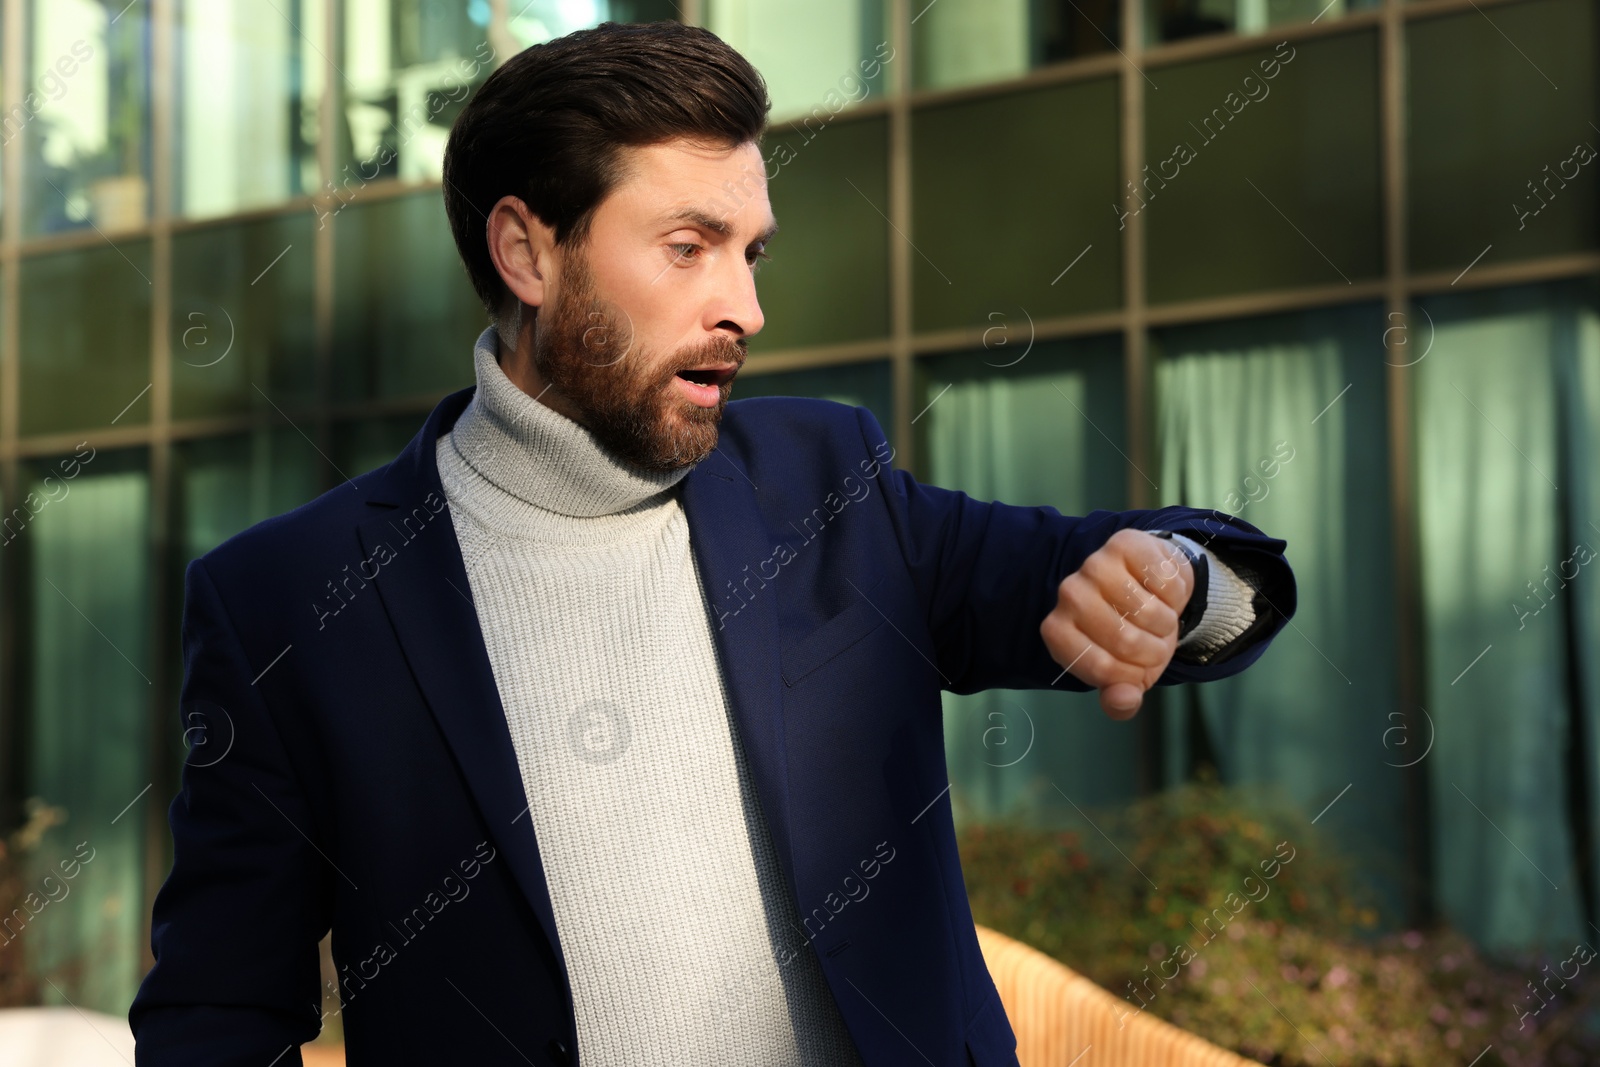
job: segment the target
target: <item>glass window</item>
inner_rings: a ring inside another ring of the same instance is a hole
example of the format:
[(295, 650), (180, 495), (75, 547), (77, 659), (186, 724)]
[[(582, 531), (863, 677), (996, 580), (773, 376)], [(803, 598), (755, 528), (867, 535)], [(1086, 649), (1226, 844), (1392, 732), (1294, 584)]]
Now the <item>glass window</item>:
[(115, 244), (104, 240), (80, 249), (26, 257), (21, 261), (20, 290), (21, 433), (25, 435), (149, 422), (151, 408), (150, 343), (151, 269), (149, 240), (139, 239)]
[(920, 331), (956, 327), (987, 329), (1004, 320), (1016, 326), (1025, 320), (1112, 309), (1121, 301), (1121, 244), (1116, 210), (1119, 160), (1118, 82), (1104, 79), (918, 109), (912, 116), (912, 230), (910, 234), (915, 328)]
[(174, 233), (171, 327), (173, 418), (196, 418), (261, 409), (295, 410), (314, 403), (313, 216), (307, 212), (250, 222), (213, 225)]
[(1589, 835), (1594, 822), (1595, 725), (1600, 719), (1600, 597), (1587, 571), (1595, 567), (1600, 493), (1600, 304), (1592, 278), (1585, 281), (1441, 295), (1419, 302), (1411, 333), (1430, 330), (1431, 349), (1416, 362), (1414, 437), (1425, 648), (1421, 657), (1438, 739), (1430, 758), (1435, 881), (1441, 916), (1487, 949), (1548, 948), (1584, 937), (1583, 895), (1569, 890), (1593, 874)]
[(1382, 0), (1147, 0), (1145, 11), (1145, 40), (1151, 44), (1219, 33), (1257, 34), (1285, 24), (1316, 22), (1379, 7)]
[(25, 230), (32, 235), (92, 226), (106, 232), (146, 225), (150, 214), (149, 159), (150, 0), (133, 0), (125, 8), (97, 0), (37, 0), (29, 5), (26, 82), (21, 110), (6, 116), (7, 141), (17, 133), (12, 124), (20, 121), (24, 156)]
[(1583, 0), (1537, 0), (1411, 22), (1407, 28), (1408, 68), (1407, 96), (1409, 245), (1412, 269), (1461, 271), (1476, 263), (1493, 263), (1593, 249), (1597, 244), (1597, 148), (1600, 138), (1594, 123), (1597, 18), (1594, 5)]
[(313, 446), (292, 427), (283, 426), (220, 438), (181, 442), (174, 449), (174, 469), (180, 490), (178, 500), (181, 511), (177, 527), (182, 533), (179, 579), (181, 584), (181, 566), (255, 523), (287, 511), (314, 498), (320, 490), (325, 463)]
[(888, 250), (888, 173), (887, 120), (873, 117), (815, 129), (803, 127), (769, 133), (763, 143), (769, 199), (781, 229), (769, 246), (770, 261), (761, 262), (757, 275), (758, 293), (766, 324), (752, 342), (752, 352), (884, 337), (889, 333)]
[[(342, 188), (381, 177), (436, 181), (442, 174), (443, 151), (450, 126), (473, 87), (513, 52), (538, 40), (577, 28), (584, 23), (548, 25), (539, 16), (561, 5), (537, 0), (524, 6), (520, 17), (507, 19), (507, 4), (477, 0), (344, 0), (343, 65), (345, 92), (341, 152), (343, 167), (333, 180)], [(577, 8), (592, 8), (594, 4), (577, 3)]]
[(887, 4), (882, 0), (708, 0), (705, 26), (748, 58), (766, 80), (774, 120), (781, 122), (808, 113), (820, 120), (866, 98), (887, 93), (895, 81), (887, 66), (896, 60), (885, 19)]
[(412, 181), (440, 179), (448, 130), (473, 89), (510, 56), (530, 46), (606, 21), (652, 21), (676, 18), (671, 0), (348, 0), (343, 0), (345, 97), (340, 149), (341, 169), (333, 180), (342, 190), (383, 176)]
[(1082, 56), (1112, 51), (1120, 39), (1120, 3), (1111, 0), (910, 0), (915, 59), (914, 84), (919, 88), (945, 88), (1017, 77), (1038, 66)]
[(474, 384), (471, 349), (489, 320), (461, 267), (438, 189), (355, 204), (341, 210), (335, 220), (335, 310), (334, 393), (336, 400), (346, 401), (442, 392)]
[(316, 190), (319, 185), (316, 151), (322, 89), (327, 73), (324, 0), (181, 0), (177, 17), (176, 214), (207, 217), (269, 205)]
[(1361, 867), (1393, 916), (1400, 911), (1406, 843), (1392, 814), (1403, 805), (1396, 768), (1424, 750), (1428, 730), (1419, 712), (1395, 707), (1397, 668), (1393, 620), (1384, 340), (1386, 324), (1380, 306), (1359, 305), (1159, 330), (1153, 334), (1160, 466), (1149, 473), (1159, 503), (1219, 510), (1286, 542), (1298, 593), (1295, 619), (1254, 666), (1234, 677), (1179, 688), (1163, 706), (1167, 782), (1182, 781), (1203, 762), (1212, 762), (1224, 783), (1278, 785), (1312, 814), (1353, 781), (1353, 789), (1321, 824), (1361, 860)]
[(732, 388), (732, 400), (768, 396), (796, 396), (820, 398), (869, 409), (887, 434), (893, 437), (892, 371), (887, 361), (847, 364), (803, 370), (751, 375), (752, 366), (759, 360), (751, 360), (739, 374)]
[(26, 756), (24, 794), (61, 809), (65, 822), (50, 829), (26, 861), (33, 886), (65, 860), (80, 863), (70, 891), (77, 902), (35, 917), (24, 929), (30, 968), (36, 976), (48, 975), (60, 991), (41, 983), (43, 1000), (125, 1016), (142, 970), (140, 936), (147, 903), (144, 896), (146, 826), (151, 806), (165, 803), (160, 790), (149, 788), (151, 689), (149, 602), (149, 480), (144, 452), (106, 453), (83, 444), (71, 455), (26, 463), (20, 474), (29, 519), (7, 548), (21, 555), (19, 659), (24, 675)]
[(352, 478), (385, 465), (394, 460), (425, 423), (428, 411), (414, 414), (365, 419), (337, 424), (334, 429), (334, 461), (343, 475)]
[[(1124, 506), (1126, 471), (1125, 407), (1120, 338), (1096, 337), (1011, 346), (920, 358), (916, 363), (918, 465), (928, 482), (983, 500), (1021, 506), (1051, 506), (1067, 517)], [(1135, 782), (1135, 732), (1101, 713), (1096, 692), (997, 689), (971, 694), (943, 693), (947, 759), (957, 820), (1015, 817), (1046, 825), (1068, 825), (1075, 816), (1056, 787), (1082, 806), (1132, 799)]]
[(1114, 213), (1143, 213), (1147, 233), (1149, 298), (1153, 304), (1282, 287), (1338, 285), (1379, 275), (1382, 269), (1377, 39), (1375, 33), (1363, 31), (1149, 71), (1160, 90), (1146, 93), (1145, 175), (1118, 198)]

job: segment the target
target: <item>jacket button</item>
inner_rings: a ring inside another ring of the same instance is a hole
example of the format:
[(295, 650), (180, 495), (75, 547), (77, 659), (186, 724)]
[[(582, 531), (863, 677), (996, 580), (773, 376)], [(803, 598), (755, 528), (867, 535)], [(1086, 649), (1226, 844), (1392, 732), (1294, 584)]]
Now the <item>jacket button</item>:
[(553, 1038), (547, 1043), (547, 1049), (555, 1062), (562, 1067), (570, 1064), (570, 1056), (566, 1044), (559, 1039)]

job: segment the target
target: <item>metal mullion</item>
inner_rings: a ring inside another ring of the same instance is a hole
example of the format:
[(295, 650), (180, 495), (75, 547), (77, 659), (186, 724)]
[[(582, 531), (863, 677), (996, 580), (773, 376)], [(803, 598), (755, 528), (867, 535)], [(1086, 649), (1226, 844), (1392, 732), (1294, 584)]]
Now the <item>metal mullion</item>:
[(911, 66), (913, 61), (908, 0), (889, 0), (889, 34), (896, 63), (892, 66), (889, 111), (889, 216), (892, 227), (899, 231), (900, 240), (890, 240), (890, 276), (891, 328), (890, 347), (893, 425), (890, 431), (900, 468), (916, 471), (918, 459), (912, 422), (916, 402), (912, 329), (913, 291), (911, 273), (912, 209), (911, 154)]
[[(334, 329), (335, 230), (338, 211), (325, 210), (314, 233), (313, 322), (314, 340), (313, 436), (323, 457), (332, 454), (333, 426), (331, 421)], [(342, 76), (337, 62), (331, 57), (338, 56), (342, 41), (343, 0), (324, 0), (322, 53), (328, 64), (323, 75), (318, 131), (318, 167), (321, 183), (313, 200), (314, 205), (333, 186), (338, 157), (338, 110), (342, 105)], [(321, 469), (321, 487), (325, 490), (338, 485), (337, 471), (325, 467)]]
[[(1123, 357), (1128, 455), (1125, 496), (1127, 509), (1151, 508), (1158, 503), (1149, 493), (1143, 471), (1149, 468), (1156, 453), (1153, 416), (1153, 370), (1149, 356), (1146, 310), (1144, 217), (1141, 210), (1128, 213), (1122, 239), (1123, 275)], [(1140, 179), (1144, 166), (1145, 92), (1143, 13), (1141, 0), (1121, 0), (1121, 51), (1125, 61), (1120, 71), (1119, 124), (1121, 170), (1125, 183), (1116, 190), (1120, 200)], [(1135, 791), (1142, 795), (1152, 794), (1163, 786), (1165, 773), (1165, 696), (1135, 722)]]
[[(1423, 642), (1420, 579), (1420, 536), (1415, 494), (1413, 384), (1406, 330), (1385, 330), (1384, 340), (1391, 522), (1391, 551), (1395, 577), (1393, 603), (1397, 662), (1398, 706), (1407, 723), (1424, 701)], [(1408, 323), (1409, 310), (1405, 133), (1404, 0), (1384, 0), (1380, 29), (1380, 107), (1384, 225), (1386, 325)], [(1406, 849), (1404, 893), (1409, 924), (1426, 925), (1432, 917), (1429, 769), (1425, 761), (1401, 771), (1403, 837)]]
[[(150, 328), (151, 415), (148, 430), (148, 468), (151, 526), (148, 545), (150, 641), (150, 670), (147, 757), (150, 780), (160, 788), (156, 796), (168, 796), (176, 784), (177, 762), (174, 757), (171, 707), (178, 697), (169, 665), (179, 640), (169, 625), (171, 547), (175, 491), (172, 483), (170, 322), (172, 301), (172, 226), (175, 146), (176, 22), (178, 0), (152, 0), (150, 90), (152, 219), (151, 224), (152, 290)], [(166, 876), (170, 860), (165, 805), (153, 798), (143, 807), (145, 832), (143, 901), (140, 943), (143, 971), (153, 966), (150, 905)]]
[[(20, 336), (20, 262), (18, 250), (22, 219), (20, 205), (22, 155), (17, 137), (0, 151), (0, 263), (0, 501), (6, 514), (17, 501), (20, 473), (16, 446), (19, 434)], [(0, 560), (0, 751), (5, 763), (0, 768), (0, 817), (7, 826), (19, 825), (22, 808), (22, 777), (25, 766), (18, 742), (21, 735), (19, 668), (20, 597), (17, 567), (10, 558)], [(0, 79), (0, 101), (5, 115), (13, 115), (24, 99), (25, 26), (23, 0), (4, 0), (0, 15), (3, 20), (3, 75)]]

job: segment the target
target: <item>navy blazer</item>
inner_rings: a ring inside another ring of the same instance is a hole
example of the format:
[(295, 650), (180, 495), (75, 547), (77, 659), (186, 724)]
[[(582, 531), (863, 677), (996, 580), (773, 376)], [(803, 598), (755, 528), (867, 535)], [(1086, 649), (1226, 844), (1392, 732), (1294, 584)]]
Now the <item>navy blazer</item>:
[[(186, 568), (180, 720), (191, 745), (169, 813), (175, 862), (152, 907), (154, 963), (129, 1010), (140, 1067), (291, 1067), (322, 1026), (318, 942), (330, 928), (351, 1067), (422, 1063), (576, 1064), (575, 1016), (532, 819), (435, 461), (435, 444), (471, 399), (471, 387), (444, 397), (396, 460), (230, 538)], [(1063, 579), (1120, 527), (1176, 529), (1257, 570), (1270, 606), (1257, 627), (1205, 666), (1173, 660), (1157, 684), (1212, 680), (1237, 673), (1257, 659), (1295, 610), (1295, 584), (1280, 541), (1231, 516), (1183, 507), (1064, 516), (1052, 507), (997, 504), (919, 482), (891, 465), (894, 450), (866, 408), (800, 398), (745, 398), (725, 407), (718, 448), (678, 483), (732, 710), (778, 858), (804, 922), (795, 940), (816, 956), (865, 1065), (1014, 1066), (1015, 1039), (979, 950), (958, 859), (944, 753), (940, 690), (1087, 688), (1052, 659), (1038, 631)]]

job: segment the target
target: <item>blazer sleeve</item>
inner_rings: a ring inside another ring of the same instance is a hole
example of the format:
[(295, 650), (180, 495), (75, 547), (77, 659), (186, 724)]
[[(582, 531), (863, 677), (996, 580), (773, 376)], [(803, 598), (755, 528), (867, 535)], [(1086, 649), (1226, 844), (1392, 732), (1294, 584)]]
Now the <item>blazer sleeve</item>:
[(195, 747), (181, 769), (181, 789), (168, 808), (174, 851), (172, 868), (153, 904), (151, 941), (156, 962), (143, 981), (129, 1011), (138, 1067), (301, 1065), (300, 1045), (319, 1034), (321, 997), (318, 943), (330, 927), (333, 871), (317, 840), (316, 820), (254, 678), (268, 663), (250, 664), (202, 560), (194, 560), (186, 569), (182, 635), (184, 666), (179, 726), (205, 743)]
[[(1122, 511), (1096, 510), (1082, 517), (1064, 516), (1052, 506), (1020, 506), (976, 500), (964, 492), (920, 483), (906, 471), (881, 464), (876, 476), (898, 545), (934, 641), (934, 658), (950, 692), (965, 694), (992, 688), (1090, 690), (1051, 657), (1038, 628), (1056, 604), (1059, 583), (1120, 529), (1169, 530), (1186, 535), (1246, 570), (1258, 594), (1256, 617), (1250, 628), (1205, 664), (1172, 659), (1156, 685), (1209, 681), (1237, 674), (1256, 661), (1296, 611), (1296, 590), (1292, 571), (1283, 554), (1286, 544), (1240, 519), (1217, 511), (1178, 506)], [(872, 412), (857, 406), (858, 421), (869, 455), (893, 454)]]

